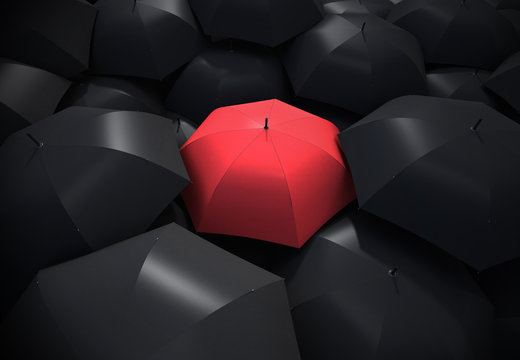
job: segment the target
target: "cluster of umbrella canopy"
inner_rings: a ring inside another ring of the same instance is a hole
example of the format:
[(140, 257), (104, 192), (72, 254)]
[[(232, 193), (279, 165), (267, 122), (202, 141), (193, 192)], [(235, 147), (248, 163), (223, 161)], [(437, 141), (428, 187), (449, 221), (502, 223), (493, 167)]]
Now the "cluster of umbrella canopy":
[(0, 345), (2, 359), (401, 359), (519, 359), (520, 313), (519, 301), (520, 211), (520, 7), (517, 1), (497, 0), (7, 0), (0, 15)]

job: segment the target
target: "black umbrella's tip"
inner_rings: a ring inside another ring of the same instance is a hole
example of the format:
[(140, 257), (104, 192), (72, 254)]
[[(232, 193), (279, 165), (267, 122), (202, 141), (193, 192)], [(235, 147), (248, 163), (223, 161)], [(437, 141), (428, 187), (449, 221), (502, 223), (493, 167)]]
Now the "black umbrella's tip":
[(26, 134), (33, 143), (39, 148), (43, 147), (44, 143), (37, 140), (35, 137), (28, 133), (26, 133)]
[(393, 268), (388, 271), (388, 275), (392, 277), (396, 277), (397, 275), (398, 269), (399, 268), (395, 267)]
[(473, 131), (478, 131), (478, 129), (477, 129), (480, 124), (482, 123), (482, 119), (480, 119), (476, 122), (477, 123), (469, 128)]
[(264, 129), (267, 130), (268, 128), (268, 119), (266, 116), (265, 121)]

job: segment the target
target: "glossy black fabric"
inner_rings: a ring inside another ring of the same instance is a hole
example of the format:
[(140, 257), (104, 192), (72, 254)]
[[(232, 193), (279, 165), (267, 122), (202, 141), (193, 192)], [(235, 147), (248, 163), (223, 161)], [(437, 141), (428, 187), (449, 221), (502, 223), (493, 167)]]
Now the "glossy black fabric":
[(465, 66), (493, 70), (509, 55), (520, 49), (520, 40), (516, 34), (512, 25), (491, 6), (483, 0), (406, 0), (395, 5), (387, 16), (387, 20), (399, 26), (413, 34), (419, 41), (423, 50), (426, 63), (432, 63)]
[(0, 13), (0, 55), (35, 66), (66, 77), (72, 77), (87, 69), (89, 65), (90, 47), (93, 27), (96, 18), (97, 10), (86, 1), (78, 0), (4, 0)]
[(189, 61), (206, 46), (206, 41), (200, 33), (198, 27), (187, 0), (99, 0), (95, 5), (99, 11), (92, 39), (92, 53), (91, 68), (94, 73), (109, 75), (122, 75), (140, 77), (159, 80), (163, 79)]
[(364, 14), (371, 13), (380, 17), (385, 18), (394, 4), (389, 0), (323, 0), (324, 6), (324, 12), (327, 14)]
[(193, 134), (197, 130), (197, 125), (193, 122), (187, 118), (172, 112), (168, 112), (168, 116), (173, 122), (176, 129), (176, 138), (178, 147), (181, 148), (184, 144)]
[(190, 4), (202, 27), (205, 34), (220, 37), (240, 39), (268, 46), (276, 46), (304, 31), (322, 19), (322, 0), (222, 0), (218, 1), (196, 0), (189, 0)]
[(520, 358), (520, 344), (518, 340), (520, 337), (520, 305), (520, 260), (518, 258), (509, 262), (502, 264), (479, 273), (479, 281), (483, 289), (488, 296), (495, 307), (495, 359), (504, 360), (511, 360)]
[(493, 309), (464, 265), (425, 241), (393, 225), (381, 220), (350, 205), (327, 224), (300, 249), (287, 251), (272, 268), (273, 272), (285, 278), (301, 353), (303, 359), (465, 359), (470, 360), (491, 359), (493, 319)]
[(491, 72), (483, 70), (459, 67), (443, 67), (427, 71), (426, 78), (428, 90), (428, 95), (438, 97), (476, 101), (482, 102), (492, 107), (496, 108), (497, 105), (493, 95), (484, 85), (484, 84), (489, 77)]
[(15, 359), (140, 359), (277, 359), (284, 360), (299, 359), (298, 351), (283, 280), (224, 251), (175, 224), (171, 224), (122, 242), (81, 258), (40, 271), (21, 299), (0, 328), (0, 339), (4, 352), (10, 351)]
[(68, 80), (43, 70), (7, 59), (0, 58), (0, 145), (7, 136), (16, 131), (48, 116), (52, 115), (61, 99), (69, 87), (70, 83)]
[(219, 107), (276, 98), (282, 100), (292, 95), (291, 89), (281, 63), (275, 53), (269, 49), (257, 48), (233, 42), (225, 42), (206, 50), (197, 56), (182, 72), (174, 84), (166, 100), (167, 108), (187, 117), (199, 125), (215, 109)]
[(509, 104), (518, 112), (520, 113), (520, 53), (519, 51), (505, 60), (490, 76), (486, 81), (485, 85)]
[(407, 94), (424, 94), (426, 90), (423, 58), (417, 40), (407, 32), (373, 15), (358, 16), (328, 15), (323, 21), (308, 31), (289, 42), (282, 49), (282, 61), (287, 71), (294, 90), (298, 96), (319, 101), (361, 114), (366, 114), (390, 99)]
[(58, 108), (61, 110), (71, 106), (80, 106), (146, 112), (158, 115), (165, 116), (167, 111), (163, 103), (162, 95), (157, 82), (153, 81), (147, 81), (143, 79), (131, 79), (115, 77), (90, 76), (73, 84), (60, 103)]
[(114, 111), (103, 109), (72, 107), (11, 135), (0, 148), (0, 165), (2, 172), (0, 179), (0, 255), (1, 313), (5, 312), (39, 269), (84, 254), (145, 231), (159, 214), (190, 181), (177, 148), (175, 130), (171, 120), (146, 113)]
[(517, 205), (520, 201), (520, 192), (517, 185), (520, 180), (520, 125), (509, 119), (482, 103), (467, 101), (417, 96), (405, 96), (389, 102), (341, 133), (339, 137), (352, 173), (360, 206), (364, 209), (403, 227), (415, 233), (459, 258), (476, 269), (480, 270), (508, 260), (520, 255), (520, 209)]

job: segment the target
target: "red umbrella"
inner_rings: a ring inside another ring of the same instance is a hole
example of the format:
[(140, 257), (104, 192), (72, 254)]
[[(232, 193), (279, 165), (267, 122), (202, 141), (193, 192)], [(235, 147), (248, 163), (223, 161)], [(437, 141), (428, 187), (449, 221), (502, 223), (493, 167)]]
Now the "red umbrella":
[(331, 217), (356, 197), (350, 172), (343, 158), (337, 136), (339, 131), (333, 124), (323, 119), (277, 100), (269, 100), (220, 108), (213, 111), (181, 149), (181, 153), (192, 182), (182, 194), (197, 232), (219, 233), (261, 239), (299, 248)]

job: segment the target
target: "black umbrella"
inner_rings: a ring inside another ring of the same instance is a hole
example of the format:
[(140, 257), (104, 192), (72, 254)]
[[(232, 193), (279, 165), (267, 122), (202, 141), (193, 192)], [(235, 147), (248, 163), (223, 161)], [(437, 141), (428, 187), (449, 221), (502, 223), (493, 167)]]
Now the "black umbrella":
[(520, 112), (520, 52), (518, 52), (508, 58), (495, 70), (487, 80), (485, 85), (503, 99), (518, 112)]
[(110, 77), (92, 76), (77, 82), (71, 87), (60, 103), (59, 109), (63, 109), (72, 106), (81, 106), (146, 112), (164, 116), (168, 113), (164, 105), (161, 92), (156, 82), (143, 79), (131, 79), (115, 77)]
[(0, 144), (10, 134), (48, 116), (53, 114), (59, 102), (69, 87), (70, 81), (43, 70), (6, 59), (0, 58)]
[(495, 332), (495, 359), (512, 360), (520, 358), (520, 344), (518, 340), (520, 336), (520, 259), (516, 259), (509, 262), (502, 264), (479, 273), (479, 281), (483, 289), (489, 297), (496, 309)]
[(512, 24), (516, 31), (518, 38), (520, 38), (520, 10), (512, 9), (505, 9), (497, 11), (503, 16)]
[(177, 225), (172, 224), (112, 246), (81, 258), (40, 271), (0, 329), (0, 343), (17, 359), (135, 359), (208, 359), (264, 359), (297, 360), (299, 356), (283, 280), (224, 251)]
[(199, 125), (215, 109), (219, 107), (276, 98), (282, 100), (292, 95), (286, 74), (276, 54), (271, 49), (254, 48), (242, 44), (230, 43), (225, 43), (206, 50), (196, 57), (182, 72), (174, 84), (166, 100), (168, 108), (187, 117)]
[(488, 79), (491, 72), (483, 70), (459, 67), (448, 67), (433, 69), (427, 72), (426, 77), (428, 91), (428, 95), (432, 96), (465, 100), (479, 101), (485, 103), (490, 106), (496, 107), (495, 101), (490, 91), (484, 86), (484, 82)]
[(1, 314), (9, 307), (39, 269), (86, 253), (143, 232), (189, 182), (175, 139), (175, 128), (169, 119), (138, 112), (121, 112), (94, 108), (72, 107), (11, 135), (0, 148), (0, 199), (0, 281), (2, 285), (0, 309)]
[(393, 6), (393, 3), (389, 0), (323, 0), (324, 4), (324, 12), (327, 14), (366, 14), (371, 13), (380, 17), (385, 18)]
[(218, 1), (196, 0), (189, 0), (191, 6), (205, 33), (213, 36), (234, 38), (249, 41), (268, 46), (276, 46), (304, 31), (322, 19), (322, 0), (224, 0)]
[(491, 359), (493, 309), (464, 265), (433, 246), (397, 227), (356, 209), (352, 204), (317, 233), (303, 248), (280, 258), (272, 271), (285, 278), (300, 350), (303, 359), (432, 359)]
[(282, 58), (295, 92), (299, 96), (320, 101), (359, 113), (365, 114), (392, 98), (407, 94), (422, 94), (426, 91), (423, 59), (419, 45), (412, 35), (374, 15), (369, 15), (361, 18), (357, 16), (353, 18), (336, 15), (327, 15), (324, 20), (310, 30), (291, 41), (282, 49)]
[(520, 2), (517, 0), (485, 0), (488, 2), (494, 7), (497, 9), (515, 9), (520, 10)]
[(141, 77), (161, 80), (172, 73), (190, 60), (205, 47), (206, 41), (200, 33), (187, 0), (99, 0), (95, 5), (99, 10), (92, 41), (92, 70), (97, 73), (113, 75), (121, 75)]
[(506, 57), (520, 48), (520, 40), (517, 36), (512, 25), (487, 3), (483, 0), (406, 0), (394, 6), (386, 19), (413, 34), (419, 41), (423, 49), (425, 61), (431, 63), (466, 66), (493, 70)]
[(520, 255), (520, 206), (520, 192), (518, 186), (520, 179), (520, 126), (483, 103), (467, 101), (417, 96), (406, 96), (389, 102), (343, 132), (339, 136), (351, 169), (361, 208), (401, 226), (419, 235), (469, 264), (474, 268), (480, 270), (508, 260)]
[(42, 68), (57, 74), (68, 77), (74, 76), (83, 71), (89, 66), (89, 57), (92, 32), (97, 11), (93, 6), (83, 0), (6, 0), (1, 3), (2, 8), (0, 12), (0, 55)]
[(172, 112), (168, 112), (168, 116), (173, 122), (176, 129), (176, 136), (177, 144), (179, 148), (190, 138), (197, 129), (197, 125), (187, 118)]

